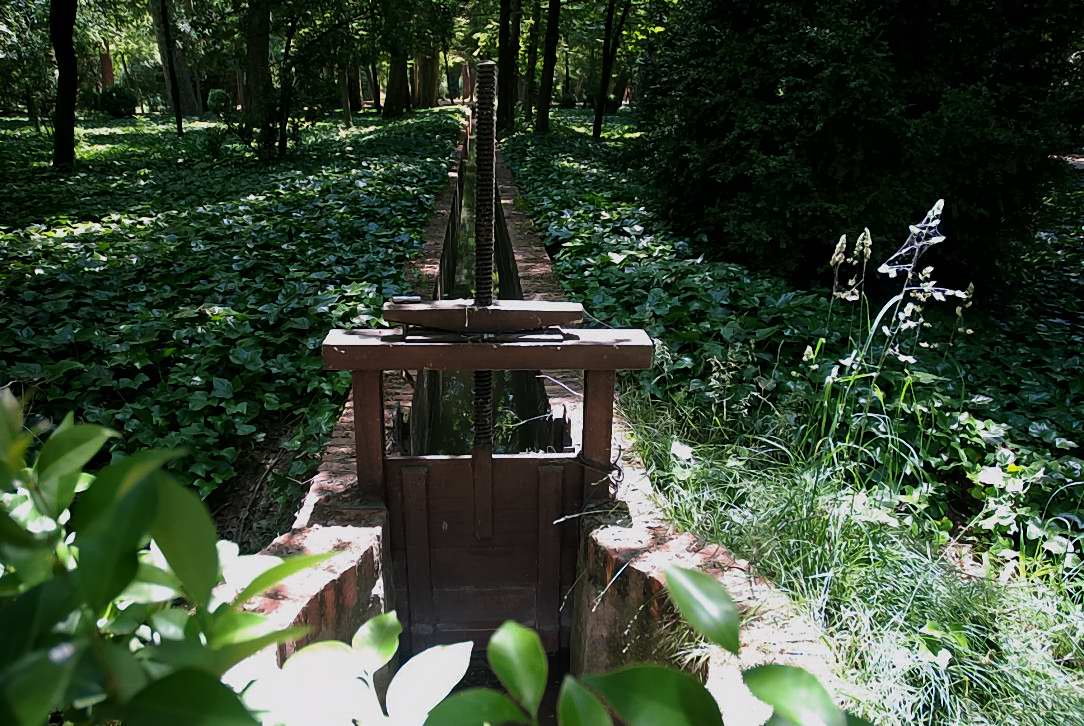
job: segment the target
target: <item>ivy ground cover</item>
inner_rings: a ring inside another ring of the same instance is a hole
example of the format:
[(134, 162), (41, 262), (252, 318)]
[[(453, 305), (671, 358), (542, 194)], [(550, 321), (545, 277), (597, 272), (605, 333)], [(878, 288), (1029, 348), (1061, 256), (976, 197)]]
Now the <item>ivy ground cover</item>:
[[(1002, 290), (908, 298), (873, 324), (890, 292), (856, 293), (848, 273), (834, 290), (795, 290), (777, 278), (703, 256), (701, 240), (677, 237), (652, 210), (652, 191), (639, 183), (634, 118), (609, 117), (606, 143), (590, 142), (587, 115), (562, 111), (549, 138), (520, 133), (503, 146), (528, 208), (552, 252), (560, 282), (602, 324), (643, 327), (657, 340), (655, 370), (625, 380), (622, 404), (663, 505), (674, 522), (743, 555), (803, 603), (831, 636), (853, 692), (839, 694), (876, 723), (1084, 723), (1084, 617), (1080, 553), (1084, 534), (1081, 464), (1084, 370), (1079, 353), (1084, 327), (1080, 273), (1084, 252), (1084, 180), (1053, 191), (1038, 239), (1020, 246), (1016, 275)], [(875, 236), (904, 239), (908, 230), (873, 230)], [(843, 258), (858, 258), (855, 229)]]
[(384, 298), (399, 292), (404, 264), (415, 254), (458, 135), (459, 117), (446, 109), (390, 123), (364, 116), (350, 131), (322, 122), (303, 130), (301, 147), (283, 162), (261, 166), (241, 144), (224, 142), (220, 124), (190, 122), (183, 139), (177, 139), (167, 118), (80, 122), (77, 174), (61, 178), (48, 169), (50, 141), (17, 121), (2, 121), (0, 141), (0, 382), (29, 397), (30, 415), (55, 420), (70, 410), (81, 420), (117, 429), (121, 450), (181, 447), (191, 452), (175, 469), (205, 496), (250, 474), (256, 453), (280, 452), (280, 492), (307, 475), (344, 398), (348, 380), (322, 370), (319, 347), (328, 328), (376, 324)]

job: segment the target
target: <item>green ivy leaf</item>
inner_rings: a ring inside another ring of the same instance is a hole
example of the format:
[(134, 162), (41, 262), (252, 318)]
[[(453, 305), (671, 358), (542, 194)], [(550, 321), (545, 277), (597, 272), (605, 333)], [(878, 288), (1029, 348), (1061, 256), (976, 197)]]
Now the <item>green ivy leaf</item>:
[(520, 708), (508, 698), (499, 692), (489, 689), (475, 688), (456, 693), (442, 702), (431, 711), (425, 722), (425, 726), (492, 726), (510, 724), (526, 724), (531, 722)]
[(721, 726), (722, 718), (715, 700), (698, 681), (688, 674), (667, 667), (652, 665), (641, 665), (624, 668), (604, 675), (587, 676), (582, 679), (586, 686), (600, 694), (621, 719), (629, 726), (655, 726), (659, 724), (670, 726)]
[(612, 726), (612, 720), (603, 704), (589, 691), (585, 688), (572, 676), (565, 676), (558, 697), (558, 721), (561, 726)]
[(548, 662), (537, 632), (511, 621), (506, 621), (491, 637), (487, 650), (488, 662), (502, 684), (530, 715), (535, 716), (545, 690), (548, 671)]
[(797, 724), (813, 726), (846, 726), (847, 720), (843, 712), (837, 707), (828, 693), (812, 674), (800, 668), (776, 664), (769, 664), (745, 670), (742, 675), (743, 680), (755, 697), (773, 707), (775, 714)]
[(739, 652), (740, 617), (736, 605), (725, 588), (712, 577), (702, 572), (690, 569), (674, 567), (666, 570), (666, 584), (670, 597), (682, 616), (695, 631), (734, 654)]

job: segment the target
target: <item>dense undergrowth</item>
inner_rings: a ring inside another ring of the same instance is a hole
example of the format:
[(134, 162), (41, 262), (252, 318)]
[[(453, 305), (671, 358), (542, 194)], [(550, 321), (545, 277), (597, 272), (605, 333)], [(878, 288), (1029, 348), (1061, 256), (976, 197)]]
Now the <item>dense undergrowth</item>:
[[(614, 119), (606, 145), (590, 143), (581, 114), (565, 113), (549, 140), (521, 134), (504, 145), (531, 214), (546, 234), (563, 286), (603, 323), (645, 327), (659, 343), (656, 369), (627, 383), (623, 404), (667, 511), (677, 523), (754, 559), (761, 571), (798, 596), (828, 630), (856, 691), (846, 695), (877, 721), (905, 723), (1084, 723), (1084, 614), (1081, 610), (1082, 467), (1084, 298), (1082, 291), (1084, 180), (1058, 191), (1045, 203), (1044, 233), (1019, 248), (1020, 274), (997, 293), (943, 290), (916, 257), (912, 276), (897, 273), (898, 300), (868, 299), (862, 283), (882, 262), (863, 257), (864, 237), (842, 247), (836, 290), (799, 291), (735, 265), (706, 261), (644, 206), (628, 142), (638, 135), (632, 121)], [(873, 230), (874, 235), (902, 240), (907, 230)], [(938, 244), (934, 224), (926, 238)]]
[(416, 251), (460, 128), (456, 114), (441, 110), (390, 123), (366, 116), (348, 132), (329, 122), (305, 129), (299, 149), (275, 166), (262, 165), (217, 124), (190, 121), (180, 141), (165, 118), (81, 122), (77, 173), (63, 178), (48, 170), (50, 141), (11, 119), (0, 128), (0, 352), (0, 383), (31, 397), (29, 415), (57, 420), (69, 410), (80, 420), (121, 430), (124, 450), (183, 447), (192, 453), (176, 471), (205, 494), (247, 473), (255, 452), (279, 451), (286, 464), (272, 494), (284, 494), (308, 473), (336, 417), (349, 383), (323, 371), (318, 347), (329, 327), (370, 325), (386, 297), (398, 293), (404, 264)]

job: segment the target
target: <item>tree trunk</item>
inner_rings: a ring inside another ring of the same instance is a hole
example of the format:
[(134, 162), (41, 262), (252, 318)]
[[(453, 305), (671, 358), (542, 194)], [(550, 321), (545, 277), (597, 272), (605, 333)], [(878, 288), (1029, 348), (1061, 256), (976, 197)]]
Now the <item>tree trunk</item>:
[(351, 109), (350, 86), (349, 70), (347, 65), (343, 65), (339, 72), (340, 98), (343, 115), (343, 122), (345, 127), (349, 128), (353, 127)]
[(454, 101), (458, 94), (454, 82), (454, 77), (449, 64), (447, 50), (446, 48), (443, 52), (443, 61), (444, 71), (448, 93), (448, 97), (450, 101)]
[(245, 91), (245, 83), (244, 72), (240, 66), (236, 66), (235, 71), (236, 102), (241, 108), (243, 114), (247, 114), (247, 109)]
[(362, 111), (362, 96), (360, 70), (356, 63), (350, 63), (347, 70), (348, 76), (348, 81), (349, 99), (351, 111), (356, 113)]
[(594, 104), (595, 111), (592, 134), (593, 139), (599, 140), (601, 136), (602, 120), (605, 108), (605, 102), (608, 94), (609, 78), (607, 63), (610, 53), (610, 46), (613, 41), (613, 31), (616, 0), (608, 0), (605, 17), (603, 51), (603, 65), (599, 89)]
[(77, 63), (74, 42), (74, 28), (77, 10), (77, 0), (51, 0), (49, 20), (50, 38), (58, 68), (57, 91), (55, 106), (53, 166), (58, 169), (68, 171), (73, 168), (75, 155), (75, 109), (77, 89)]
[(115, 82), (114, 69), (113, 61), (108, 43), (104, 43), (104, 47), (99, 53), (101, 84), (103, 90), (114, 86)]
[(390, 53), (389, 73), (383, 110), (384, 117), (391, 118), (403, 115), (410, 107), (410, 98), (408, 56), (401, 46), (397, 46)]
[(299, 18), (295, 15), (290, 19), (285, 38), (283, 58), (280, 73), (281, 82), (279, 110), (278, 151), (280, 157), (286, 154), (288, 147), (288, 124), (292, 102), (293, 80), (293, 72), (291, 52), (292, 48), (292, 40), (296, 33)]
[[(573, 107), (575, 104), (576, 93), (572, 88), (568, 53), (566, 49), (564, 57), (564, 78), (562, 88), (562, 96), (561, 103), (562, 107)], [(582, 88), (582, 80), (580, 85)], [(579, 86), (577, 90), (581, 90)]]
[(535, 124), (535, 132), (540, 133), (547, 133), (549, 129), (549, 117), (552, 100), (554, 75), (556, 65), (559, 34), (560, 12), (560, 0), (548, 0), (547, 23), (544, 46), (542, 77), (540, 83), (537, 114)]
[(183, 136), (182, 104), (177, 101), (181, 98), (175, 64), (176, 53), (172, 33), (172, 24), (169, 5), (169, 0), (157, 0), (159, 4), (160, 21), (166, 50), (165, 61), (168, 82), (167, 87), (173, 100), (173, 107), (175, 116), (176, 128), (178, 136)]
[(27, 93), (26, 102), (28, 117), (36, 133), (40, 133), (41, 129), (41, 122), (38, 107), (37, 99), (32, 91)]
[(531, 26), (528, 44), (527, 73), (527, 82), (524, 106), (524, 114), (527, 121), (531, 122), (537, 89), (537, 71), (538, 47), (541, 36), (541, 0), (532, 0), (531, 17)]
[(370, 67), (370, 71), (373, 93), (374, 106), (377, 112), (382, 112), (382, 107), (381, 92), (379, 80), (379, 67), (378, 62), (374, 61)]
[(461, 92), (463, 100), (469, 102), (474, 100), (474, 78), (472, 69), (469, 63), (464, 63), (461, 67), (462, 92)]
[(408, 84), (410, 92), (410, 104), (412, 108), (417, 108), (419, 104), (418, 79), (419, 65), (418, 60), (416, 57), (413, 63), (408, 62)]
[(615, 26), (614, 19), (616, 0), (608, 0), (605, 28), (601, 75), (598, 94), (595, 103), (595, 111), (592, 136), (596, 141), (601, 139), (603, 116), (608, 107), (609, 89), (613, 67), (616, 58), (624, 23), (630, 10), (631, 0), (625, 0), (622, 9), (620, 18)]
[[(160, 58), (162, 63), (168, 101), (172, 108), (179, 106), (181, 114), (190, 115), (199, 113), (199, 106), (197, 102), (192, 81), (192, 74), (182, 49), (175, 41), (172, 25), (164, 22), (169, 10), (167, 0), (149, 0), (149, 9), (155, 28)], [(170, 78), (170, 66), (172, 66), (177, 83), (176, 96)], [(174, 98), (179, 99), (179, 104), (174, 102)]]
[(417, 82), (417, 107), (422, 108), (436, 107), (439, 88), (439, 58), (434, 54), (418, 57), (415, 63)]
[(246, 39), (246, 83), (245, 96), (248, 103), (245, 121), (247, 128), (253, 132), (257, 143), (257, 154), (261, 160), (268, 161), (273, 158), (275, 150), (274, 105), (272, 97), (273, 91), (269, 61), (269, 52), (271, 29), (271, 0), (250, 0), (244, 23)]
[(522, 10), (521, 0), (501, 0), (500, 9), (500, 21), (498, 39), (498, 86), (497, 93), (498, 101), (496, 126), (498, 135), (506, 135), (514, 130), (517, 89), (517, 68)]

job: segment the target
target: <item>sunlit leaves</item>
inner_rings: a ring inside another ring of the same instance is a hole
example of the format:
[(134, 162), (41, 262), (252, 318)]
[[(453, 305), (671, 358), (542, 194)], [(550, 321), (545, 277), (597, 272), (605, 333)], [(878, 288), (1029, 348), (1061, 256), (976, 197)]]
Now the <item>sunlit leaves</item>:
[[(239, 146), (226, 147), (226, 157), (208, 164), (201, 148), (209, 125), (195, 121), (181, 142), (165, 126), (146, 119), (82, 125), (86, 140), (76, 194), (65, 184), (47, 184), (34, 175), (6, 168), (5, 209), (0, 244), (0, 375), (19, 392), (36, 385), (35, 413), (57, 419), (72, 408), (87, 423), (123, 427), (121, 449), (188, 447), (193, 457), (176, 473), (206, 493), (233, 476), (254, 446), (279, 445), (274, 437), (284, 425), (298, 432), (284, 441), (294, 461), (284, 473), (300, 480), (312, 466), (323, 433), (330, 430), (347, 387), (344, 377), (323, 373), (317, 348), (325, 330), (334, 326), (372, 325), (385, 295), (397, 293), (404, 265), (415, 252), (459, 128), (455, 114), (441, 110), (338, 138), (327, 124), (308, 132), (303, 151), (270, 169), (254, 164)], [(1, 145), (27, 154), (48, 153), (3, 129)], [(6, 458), (0, 455), (0, 490), (6, 486)], [(0, 167), (16, 159), (0, 154)]]

